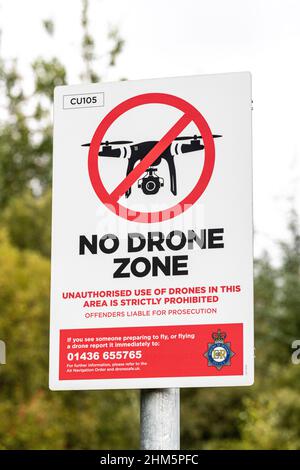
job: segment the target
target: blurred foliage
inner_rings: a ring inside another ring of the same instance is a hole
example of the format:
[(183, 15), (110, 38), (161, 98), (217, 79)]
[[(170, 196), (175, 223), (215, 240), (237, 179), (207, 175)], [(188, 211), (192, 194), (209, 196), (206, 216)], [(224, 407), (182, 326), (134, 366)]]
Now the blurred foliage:
[[(82, 0), (82, 6), (81, 23), (83, 34), (81, 44), (81, 54), (84, 68), (80, 75), (81, 81), (95, 83), (101, 80), (102, 73), (99, 72), (99, 66), (97, 66), (100, 58), (96, 53), (95, 41), (89, 30), (89, 0)], [(108, 51), (105, 52), (101, 58), (106, 59), (106, 66), (107, 68), (115, 66), (118, 57), (122, 51), (125, 43), (119, 32), (118, 28), (114, 26), (111, 26), (108, 32), (108, 38), (110, 43)]]
[[(48, 386), (49, 285), (50, 273), (51, 162), (52, 146), (51, 106), (54, 86), (66, 84), (67, 78), (66, 68), (54, 57), (48, 60), (37, 58), (32, 65), (33, 81), (33, 92), (26, 95), (16, 61), (0, 61), (0, 98), (5, 104), (5, 117), (0, 124), (0, 336), (7, 344), (7, 365), (0, 368), (0, 449), (73, 449), (138, 448), (139, 393), (135, 391), (102, 391), (50, 392)], [(289, 223), (290, 240), (281, 244), (281, 263), (275, 268), (266, 252), (255, 264), (256, 381), (253, 387), (197, 389), (183, 389), (181, 415), (182, 448), (194, 449), (300, 449), (300, 398), (297, 392), (300, 385), (299, 367), (291, 364), (291, 343), (300, 334), (300, 238), (297, 215), (292, 211)], [(88, 0), (82, 2), (82, 23), (83, 33), (81, 49), (83, 67), (82, 79), (92, 81), (99, 80), (94, 40), (89, 32), (88, 13)], [(113, 65), (124, 44), (116, 28), (111, 28), (109, 35), (111, 47), (108, 53), (108, 65)], [(52, 20), (44, 20), (44, 28), (51, 37), (56, 33)]]
[(45, 256), (49, 257), (51, 252), (51, 232), (49, 222), (51, 218), (51, 191), (49, 190), (39, 197), (34, 196), (30, 191), (26, 191), (22, 197), (12, 197), (2, 213), (0, 220), (7, 230), (11, 241), (17, 248), (34, 250)]
[(289, 217), (290, 239), (281, 245), (281, 254), (280, 265), (274, 268), (267, 253), (255, 262), (255, 383), (252, 387), (220, 388), (182, 391), (182, 440), (183, 448), (227, 449), (300, 449), (300, 397), (297, 391), (300, 385), (300, 366), (291, 364), (292, 340), (299, 338), (300, 328), (299, 320), (300, 304), (300, 236), (297, 214), (292, 210)]
[(49, 287), (50, 275), (50, 260), (34, 250), (20, 249), (11, 243), (4, 227), (0, 232), (0, 335), (7, 345), (7, 364), (0, 370), (0, 449), (43, 449), (76, 448), (81, 449), (134, 447), (137, 441), (138, 425), (138, 393), (133, 391), (81, 392), (68, 392), (58, 393), (50, 392), (48, 388)]

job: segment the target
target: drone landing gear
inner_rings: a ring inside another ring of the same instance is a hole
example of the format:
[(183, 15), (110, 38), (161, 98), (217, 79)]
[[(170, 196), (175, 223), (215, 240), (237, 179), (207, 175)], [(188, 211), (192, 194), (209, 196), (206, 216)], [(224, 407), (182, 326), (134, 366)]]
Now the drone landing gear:
[(170, 180), (170, 189), (173, 195), (177, 195), (177, 190), (176, 171), (174, 162), (174, 158), (172, 155), (166, 158), (165, 158), (167, 162), (169, 168)]

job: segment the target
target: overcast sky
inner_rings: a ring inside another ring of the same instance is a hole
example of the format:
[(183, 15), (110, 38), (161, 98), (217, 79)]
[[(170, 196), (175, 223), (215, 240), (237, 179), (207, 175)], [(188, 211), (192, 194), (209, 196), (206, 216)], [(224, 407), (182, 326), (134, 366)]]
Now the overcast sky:
[[(253, 97), (254, 101), (253, 124), (254, 164), (254, 221), (257, 234), (255, 240), (256, 254), (266, 247), (276, 254), (275, 243), (277, 239), (286, 237), (287, 211), (292, 204), (300, 208), (300, 141), (298, 137), (300, 94), (300, 0), (150, 0), (90, 0), (91, 31), (96, 40), (100, 66), (104, 67), (101, 58), (108, 46), (107, 37), (109, 26), (117, 25), (126, 43), (123, 53), (114, 70), (103, 75), (104, 80), (115, 80), (123, 77), (134, 79), (249, 70), (253, 75)], [(5, 57), (17, 57), (28, 84), (30, 80), (30, 64), (37, 55), (49, 57), (58, 56), (69, 69), (68, 83), (78, 83), (81, 69), (80, 50), (81, 31), (80, 26), (81, 0), (0, 0), (0, 27), (2, 31), (1, 55)], [(50, 39), (44, 32), (41, 21), (49, 18), (53, 19), (56, 26), (54, 39)]]

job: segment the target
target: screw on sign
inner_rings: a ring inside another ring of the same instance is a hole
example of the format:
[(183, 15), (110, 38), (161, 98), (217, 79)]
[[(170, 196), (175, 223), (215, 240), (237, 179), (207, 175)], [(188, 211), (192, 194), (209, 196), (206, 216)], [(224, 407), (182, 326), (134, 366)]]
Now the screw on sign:
[[(176, 96), (162, 93), (148, 93), (133, 97), (122, 102), (109, 112), (103, 119), (96, 130), (90, 144), (88, 164), (90, 179), (94, 190), (101, 201), (115, 214), (129, 220), (145, 223), (158, 222), (170, 219), (182, 213), (189, 208), (198, 200), (205, 190), (211, 178), (214, 166), (215, 156), (214, 137), (205, 119), (197, 109), (188, 102)], [(191, 122), (195, 123), (203, 139), (205, 156), (203, 168), (198, 181), (193, 189), (182, 201), (167, 209), (154, 212), (142, 212), (132, 211), (118, 202), (123, 195), (129, 192), (131, 187), (151, 166), (165, 150)], [(98, 164), (98, 154), (100, 145), (107, 131), (116, 119), (131, 109), (139, 106), (153, 103), (173, 106), (184, 113), (181, 117), (133, 169), (129, 173), (121, 183), (109, 194), (102, 181)]]

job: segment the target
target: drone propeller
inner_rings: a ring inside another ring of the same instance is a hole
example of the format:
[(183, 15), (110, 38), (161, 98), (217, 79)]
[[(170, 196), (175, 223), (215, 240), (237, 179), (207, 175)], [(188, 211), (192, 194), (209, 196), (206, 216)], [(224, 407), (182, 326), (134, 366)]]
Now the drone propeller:
[[(117, 145), (128, 144), (133, 143), (133, 141), (129, 141), (122, 140), (118, 141), (109, 141), (101, 142), (100, 145), (101, 146)], [(85, 143), (87, 144), (82, 144), (83, 147), (87, 147), (90, 146), (90, 143)]]
[[(198, 140), (203, 139), (202, 136), (198, 135), (194, 135), (192, 136), (180, 136), (174, 139), (175, 141), (192, 140)], [(213, 138), (217, 138), (222, 137), (222, 135), (212, 135)]]

